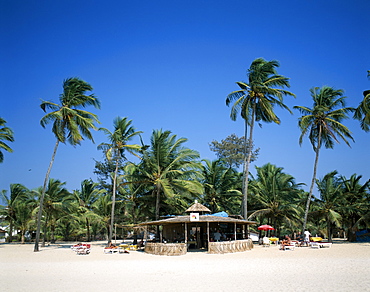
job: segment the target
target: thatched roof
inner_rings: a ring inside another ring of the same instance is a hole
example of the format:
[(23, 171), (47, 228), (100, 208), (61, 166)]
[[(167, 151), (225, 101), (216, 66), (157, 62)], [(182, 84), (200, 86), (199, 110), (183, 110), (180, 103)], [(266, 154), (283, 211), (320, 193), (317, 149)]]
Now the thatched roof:
[(190, 216), (178, 216), (171, 218), (162, 220), (146, 222), (140, 223), (139, 226), (148, 225), (167, 225), (171, 224), (188, 223), (192, 223), (199, 222), (197, 223), (212, 222), (233, 223), (248, 225), (252, 224), (256, 224), (258, 222), (238, 219), (233, 218), (229, 217), (223, 217), (208, 215), (200, 215), (199, 217), (199, 221), (190, 221)]
[(185, 212), (189, 213), (192, 212), (209, 212), (209, 213), (211, 212), (208, 208), (201, 204), (196, 201), (193, 205), (188, 208)]

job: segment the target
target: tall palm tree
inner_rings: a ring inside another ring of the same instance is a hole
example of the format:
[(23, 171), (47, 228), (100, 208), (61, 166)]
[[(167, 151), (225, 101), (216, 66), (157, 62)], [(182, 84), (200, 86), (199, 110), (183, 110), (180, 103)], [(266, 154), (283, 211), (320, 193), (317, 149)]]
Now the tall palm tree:
[(345, 107), (345, 96), (343, 96), (343, 90), (337, 90), (331, 87), (325, 86), (320, 88), (316, 87), (310, 89), (311, 95), (313, 99), (313, 109), (303, 106), (294, 106), (295, 109), (298, 109), (303, 116), (299, 118), (299, 125), (301, 132), (299, 140), (299, 144), (302, 144), (304, 136), (309, 135), (309, 139), (315, 152), (315, 158), (313, 175), (307, 200), (303, 223), (303, 230), (305, 232), (310, 203), (316, 178), (319, 155), (320, 148), (324, 145), (325, 148), (330, 149), (334, 148), (334, 142), (339, 142), (337, 137), (341, 138), (349, 147), (350, 145), (347, 139), (354, 140), (349, 129), (341, 123), (343, 120), (348, 118), (348, 113), (352, 112), (354, 109), (350, 107)]
[[(13, 152), (12, 148), (7, 145), (4, 141), (11, 142), (15, 141), (14, 140), (13, 132), (10, 128), (5, 126), (6, 122), (3, 118), (0, 117), (0, 148), (11, 153), (12, 152)], [(0, 164), (1, 163), (2, 163), (4, 159), (4, 155), (0, 149)]]
[(114, 131), (112, 132), (105, 128), (98, 129), (102, 131), (108, 136), (109, 143), (101, 143), (97, 148), (104, 151), (108, 160), (115, 162), (115, 168), (113, 180), (112, 200), (111, 221), (109, 233), (108, 244), (112, 241), (113, 228), (114, 224), (114, 217), (116, 196), (117, 182), (117, 176), (120, 164), (123, 160), (127, 160), (125, 155), (125, 151), (135, 155), (135, 152), (141, 151), (141, 146), (136, 144), (126, 144), (130, 140), (141, 133), (141, 131), (136, 131), (132, 125), (131, 127), (132, 120), (128, 120), (126, 117), (124, 118), (117, 117), (114, 121)]
[(93, 94), (87, 95), (86, 91), (92, 91), (92, 86), (88, 83), (78, 78), (69, 78), (64, 81), (63, 86), (63, 92), (59, 97), (60, 104), (49, 101), (42, 101), (40, 106), (45, 113), (48, 108), (52, 111), (46, 114), (40, 121), (41, 126), (45, 128), (48, 123), (53, 123), (52, 131), (56, 138), (56, 142), (52, 156), (45, 178), (40, 199), (40, 206), (37, 219), (37, 226), (34, 252), (39, 251), (39, 244), (42, 212), (44, 197), (55, 156), (60, 142), (64, 143), (68, 143), (74, 146), (80, 144), (84, 137), (93, 141), (91, 129), (96, 129), (94, 122), (99, 123), (98, 117), (94, 114), (82, 109), (92, 104), (95, 108), (100, 108), (100, 102)]
[(145, 193), (152, 194), (155, 201), (155, 219), (158, 220), (160, 216), (160, 209), (169, 206), (175, 208), (175, 211), (184, 211), (187, 205), (186, 198), (191, 200), (190, 195), (198, 195), (202, 193), (203, 189), (198, 179), (201, 175), (199, 171), (202, 165), (198, 162), (199, 153), (183, 146), (187, 139), (183, 138), (178, 139), (176, 135), (172, 135), (170, 131), (154, 130), (151, 137), (151, 143), (150, 148), (145, 151), (142, 160), (136, 169), (135, 180), (143, 188)]
[[(354, 118), (360, 121), (361, 121), (361, 128), (366, 132), (370, 131), (370, 90), (365, 90), (363, 93), (364, 98), (356, 109), (354, 116)], [(368, 72), (368, 78), (370, 78), (370, 69)]]
[(262, 58), (259, 58), (253, 61), (247, 72), (248, 79), (248, 83), (244, 82), (236, 82), (240, 89), (229, 94), (226, 99), (226, 105), (228, 106), (233, 102), (230, 116), (232, 120), (236, 120), (239, 111), (245, 122), (245, 139), (247, 139), (247, 130), (249, 125), (249, 136), (245, 151), (247, 153), (243, 167), (243, 210), (244, 218), (246, 219), (248, 210), (247, 205), (248, 183), (249, 167), (252, 155), (253, 147), (253, 134), (255, 121), (280, 124), (280, 120), (273, 111), (276, 105), (291, 112), (287, 106), (283, 102), (283, 95), (295, 96), (294, 94), (281, 88), (290, 87), (289, 78), (277, 74), (276, 68), (280, 66), (277, 60), (267, 61)]

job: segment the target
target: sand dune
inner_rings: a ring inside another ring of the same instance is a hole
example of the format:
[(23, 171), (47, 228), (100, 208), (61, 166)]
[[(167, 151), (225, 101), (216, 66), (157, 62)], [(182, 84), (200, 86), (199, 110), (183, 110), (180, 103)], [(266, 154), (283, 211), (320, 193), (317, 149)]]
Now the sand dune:
[(93, 242), (91, 255), (78, 255), (69, 248), (71, 244), (56, 244), (43, 248), (37, 253), (33, 253), (33, 245), (0, 244), (1, 273), (2, 277), (1, 285), (2, 291), (104, 291), (108, 290), (153, 291), (306, 291), (370, 291), (370, 243), (345, 243), (337, 240), (331, 248), (313, 249), (307, 247), (297, 248), (293, 251), (281, 251), (276, 247), (264, 248), (256, 244), (253, 250), (241, 253), (215, 255), (199, 252), (191, 252), (183, 256), (174, 257), (149, 255), (142, 252), (132, 252), (128, 254), (103, 254), (104, 242)]

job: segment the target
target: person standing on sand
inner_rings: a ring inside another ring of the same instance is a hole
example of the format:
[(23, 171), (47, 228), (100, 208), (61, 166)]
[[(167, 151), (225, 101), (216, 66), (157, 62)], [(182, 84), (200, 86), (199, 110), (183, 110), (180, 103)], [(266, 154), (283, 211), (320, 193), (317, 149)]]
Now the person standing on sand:
[(308, 247), (308, 245), (309, 245), (311, 233), (307, 230), (305, 230), (304, 233), (305, 239), (304, 237), (304, 241)]

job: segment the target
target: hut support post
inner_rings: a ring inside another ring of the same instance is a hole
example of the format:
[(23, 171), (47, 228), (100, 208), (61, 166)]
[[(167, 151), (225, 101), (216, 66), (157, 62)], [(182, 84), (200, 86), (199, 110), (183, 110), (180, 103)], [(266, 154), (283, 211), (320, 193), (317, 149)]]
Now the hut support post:
[(184, 239), (185, 237), (185, 243), (186, 245), (188, 240), (187, 236), (187, 232), (188, 234), (187, 229), (187, 223), (185, 223), (185, 229), (184, 227), (185, 231), (184, 229), (185, 234)]
[(209, 222), (207, 222), (207, 249), (209, 249), (210, 234)]
[(234, 223), (234, 238), (235, 242), (237, 239), (236, 234), (237, 236), (237, 232), (236, 223)]

